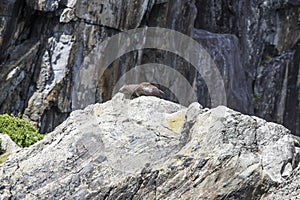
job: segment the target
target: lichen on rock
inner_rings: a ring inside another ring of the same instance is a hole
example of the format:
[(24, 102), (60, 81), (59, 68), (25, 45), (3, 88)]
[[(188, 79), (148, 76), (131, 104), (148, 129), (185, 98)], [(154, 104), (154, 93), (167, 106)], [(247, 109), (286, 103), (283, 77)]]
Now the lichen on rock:
[(104, 198), (113, 199), (125, 198), (140, 199), (192, 199), (218, 199), (222, 198), (241, 199), (260, 199), (270, 189), (282, 183), (293, 174), (299, 165), (299, 152), (295, 145), (297, 141), (285, 127), (274, 123), (270, 123), (258, 118), (245, 115), (222, 106), (212, 109), (203, 109), (200, 104), (194, 103), (187, 107), (154, 97), (139, 97), (132, 100), (124, 98), (124, 94), (118, 93), (108, 102), (89, 106), (83, 110), (78, 110), (71, 113), (70, 117), (40, 142), (26, 149), (21, 150), (0, 166), (0, 180), (3, 185), (0, 189), (0, 195), (3, 200), (13, 197), (25, 199), (47, 199), (56, 198), (85, 199), (89, 198), (100, 199)]

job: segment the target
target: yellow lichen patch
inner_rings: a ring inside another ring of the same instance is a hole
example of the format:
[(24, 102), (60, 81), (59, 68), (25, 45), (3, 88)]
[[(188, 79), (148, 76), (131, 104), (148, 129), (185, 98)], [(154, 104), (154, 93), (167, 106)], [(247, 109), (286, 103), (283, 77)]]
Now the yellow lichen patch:
[(1, 154), (0, 157), (0, 164), (5, 162), (9, 156), (10, 154), (10, 152), (6, 152), (8, 153)]
[(105, 111), (103, 110), (98, 109), (100, 110), (95, 110), (94, 113), (94, 115), (99, 116), (105, 113)]
[(175, 113), (167, 117), (167, 120), (168, 128), (173, 131), (177, 133), (180, 133), (182, 130), (185, 120), (185, 114), (181, 112), (179, 113)]
[(106, 113), (106, 109), (103, 107), (97, 107), (97, 108), (93, 110), (93, 114), (97, 116), (99, 116), (105, 113)]

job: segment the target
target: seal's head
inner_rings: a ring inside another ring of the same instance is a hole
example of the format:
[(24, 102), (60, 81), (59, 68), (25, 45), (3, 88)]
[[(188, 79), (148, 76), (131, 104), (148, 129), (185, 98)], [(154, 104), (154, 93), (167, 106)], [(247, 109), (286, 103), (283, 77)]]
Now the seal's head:
[(136, 88), (140, 85), (137, 84), (130, 84), (122, 86), (119, 90), (119, 92), (124, 94), (126, 98), (130, 98), (134, 97)]

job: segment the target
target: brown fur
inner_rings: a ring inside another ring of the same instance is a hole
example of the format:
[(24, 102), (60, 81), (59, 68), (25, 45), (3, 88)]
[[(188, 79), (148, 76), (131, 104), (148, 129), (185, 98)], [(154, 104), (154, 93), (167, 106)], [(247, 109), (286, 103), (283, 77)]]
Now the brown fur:
[(159, 89), (155, 86), (148, 82), (143, 82), (139, 84), (130, 84), (122, 86), (119, 91), (120, 92), (126, 95), (127, 97), (132, 98), (138, 97), (141, 96), (155, 96), (161, 98), (163, 98), (164, 94), (164, 92)]

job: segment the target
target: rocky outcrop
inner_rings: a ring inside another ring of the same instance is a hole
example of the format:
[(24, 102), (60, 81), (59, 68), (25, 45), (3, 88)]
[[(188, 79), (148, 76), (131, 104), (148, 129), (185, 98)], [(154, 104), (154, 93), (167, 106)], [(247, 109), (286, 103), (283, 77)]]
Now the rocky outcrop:
[(18, 145), (14, 143), (10, 137), (6, 134), (4, 134), (0, 133), (0, 139), (1, 143), (0, 145), (3, 150), (8, 153), (13, 153), (21, 149)]
[[(174, 37), (165, 38), (156, 48), (147, 47), (147, 43), (153, 39), (146, 34), (141, 38), (138, 33), (126, 41), (125, 35), (132, 29), (148, 27), (160, 27), (178, 31), (194, 39), (201, 44), (214, 60), (224, 83), (228, 106), (244, 113), (253, 114), (282, 124), (291, 129), (294, 134), (299, 135), (299, 112), (300, 108), (299, 93), (299, 49), (296, 44), (299, 39), (299, 1), (286, 0), (257, 2), (253, 0), (249, 1), (214, 0), (209, 2), (201, 0), (141, 0), (135, 1), (101, 0), (85, 1), (65, 0), (5, 0), (0, 3), (0, 113), (21, 114), (35, 124), (43, 132), (50, 132), (68, 117), (71, 111), (85, 107), (96, 102), (104, 102), (111, 99), (117, 86), (127, 83), (138, 83), (144, 81), (156, 82), (167, 95), (167, 99), (181, 103), (180, 98), (194, 99), (194, 95), (203, 106), (213, 106), (209, 85), (203, 76), (215, 75), (209, 69), (213, 63), (204, 54), (197, 51), (192, 52), (190, 44), (180, 44), (180, 40)], [(124, 37), (115, 42), (117, 48), (103, 58), (103, 49), (110, 38), (124, 32)], [(178, 51), (170, 52), (164, 48), (168, 46), (180, 45), (181, 50), (191, 53), (185, 57)], [(187, 61), (187, 57), (202, 59), (196, 66)], [(111, 55), (118, 55), (109, 65), (104, 67), (105, 60), (109, 60)], [(208, 68), (200, 75), (196, 68)], [(126, 44), (128, 43), (137, 44), (131, 50)], [(140, 70), (140, 66), (147, 64), (148, 70)], [(163, 66), (167, 69), (159, 71), (155, 69)], [(161, 65), (156, 68), (150, 63), (157, 63)], [(122, 47), (128, 47), (128, 51), (123, 51)], [(183, 85), (190, 85), (189, 91)], [(158, 34), (162, 38), (169, 35)], [(274, 70), (280, 73), (275, 75)], [(159, 79), (153, 71), (157, 72)], [(265, 77), (272, 81), (268, 82)]]
[(10, 156), (8, 160), (0, 166), (0, 193), (1, 199), (94, 199), (244, 199), (259, 199), (270, 189), (283, 182), (292, 174), (299, 163), (299, 141), (291, 135), (287, 129), (282, 126), (255, 117), (247, 116), (222, 106), (212, 109), (203, 109), (200, 104), (194, 103), (187, 107), (154, 97), (140, 97), (132, 100), (124, 98), (123, 94), (118, 93), (112, 100), (102, 104), (97, 104), (89, 106), (83, 110), (74, 111), (67, 120), (50, 133), (41, 141)]
[(0, 133), (0, 164), (6, 161), (8, 157), (12, 154), (16, 153), (17, 151), (21, 149), (17, 144), (15, 144), (9, 136), (5, 134)]

